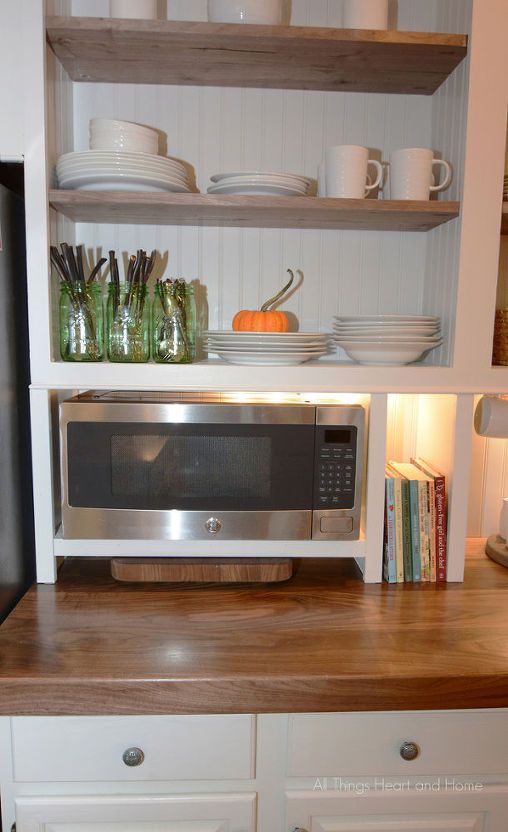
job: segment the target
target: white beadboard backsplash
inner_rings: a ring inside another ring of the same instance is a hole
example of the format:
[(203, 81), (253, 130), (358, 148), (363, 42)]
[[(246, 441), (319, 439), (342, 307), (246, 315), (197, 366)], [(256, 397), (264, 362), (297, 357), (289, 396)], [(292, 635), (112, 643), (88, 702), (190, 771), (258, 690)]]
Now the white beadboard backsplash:
[[(57, 153), (88, 148), (88, 121), (94, 117), (114, 117), (153, 125), (168, 134), (168, 155), (187, 160), (195, 169), (198, 188), (205, 193), (211, 175), (221, 171), (249, 169), (281, 170), (315, 177), (326, 146), (343, 143), (364, 144), (386, 161), (392, 148), (428, 145), (452, 162), (457, 182), (445, 198), (459, 198), (463, 159), (464, 120), (467, 103), (467, 70), (460, 67), (434, 97), (309, 91), (72, 83), (72, 104), (61, 117), (60, 138), (50, 155), (54, 163)], [(301, 330), (329, 330), (333, 314), (410, 313), (418, 312), (442, 315), (446, 332), (453, 327), (460, 225), (458, 220), (431, 233), (325, 231), (76, 224), (75, 239), (93, 249), (131, 251), (139, 247), (169, 252), (168, 272), (206, 285), (209, 326), (228, 329), (238, 308), (256, 308), (283, 284), (287, 267), (303, 269), (304, 283), (283, 305), (296, 316)], [(468, 32), (471, 0), (400, 0), (390, 8), (399, 29)], [(342, 0), (293, 0), (291, 22), (304, 25), (338, 26), (342, 25)], [(169, 0), (167, 8), (170, 19), (206, 20), (206, 0)], [(75, 15), (109, 15), (108, 0), (73, 0), (72, 10)], [(440, 352), (434, 351), (426, 361), (447, 364), (451, 356), (449, 338)], [(345, 358), (340, 352), (332, 360)]]

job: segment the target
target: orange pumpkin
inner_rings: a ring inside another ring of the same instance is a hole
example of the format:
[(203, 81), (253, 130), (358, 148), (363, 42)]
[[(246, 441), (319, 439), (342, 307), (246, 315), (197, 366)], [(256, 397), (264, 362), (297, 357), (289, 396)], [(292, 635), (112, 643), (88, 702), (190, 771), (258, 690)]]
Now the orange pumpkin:
[(277, 295), (267, 301), (262, 305), (261, 310), (240, 310), (233, 318), (232, 326), (234, 331), (267, 332), (287, 332), (289, 328), (289, 322), (286, 314), (269, 308), (282, 298), (291, 286), (294, 280), (294, 274), (289, 268), (290, 280)]
[(234, 331), (269, 332), (287, 332), (289, 328), (289, 323), (286, 313), (276, 311), (240, 310), (234, 317), (232, 326)]

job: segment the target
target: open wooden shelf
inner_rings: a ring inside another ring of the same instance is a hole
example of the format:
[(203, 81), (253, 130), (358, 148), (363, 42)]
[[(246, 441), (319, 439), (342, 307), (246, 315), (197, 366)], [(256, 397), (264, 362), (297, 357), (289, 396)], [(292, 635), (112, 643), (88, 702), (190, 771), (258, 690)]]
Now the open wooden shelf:
[(235, 196), (149, 192), (54, 190), (49, 192), (50, 206), (72, 220), (79, 222), (118, 224), (245, 227), (407, 231), (427, 231), (459, 216), (459, 202), (423, 201), (419, 202), (364, 199), (359, 200), (309, 197)]
[(390, 31), (368, 31), (292, 26), (268, 26), (165, 21), (123, 20), (105, 18), (49, 17), (47, 21), (47, 37), (52, 48), (72, 79), (79, 81), (301, 89), (414, 94), (432, 94), (464, 58), (467, 51), (467, 35)]
[(502, 208), (501, 231), (501, 235), (508, 235), (508, 202), (504, 202)]

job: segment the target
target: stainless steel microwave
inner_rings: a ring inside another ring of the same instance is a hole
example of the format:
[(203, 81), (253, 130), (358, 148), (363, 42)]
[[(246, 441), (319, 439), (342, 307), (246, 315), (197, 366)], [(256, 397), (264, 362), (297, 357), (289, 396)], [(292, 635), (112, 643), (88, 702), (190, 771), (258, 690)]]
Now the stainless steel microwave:
[(167, 393), (91, 392), (64, 401), (60, 407), (62, 481), (62, 526), (64, 539), (271, 540), (355, 540), (359, 534), (364, 448), (365, 410), (360, 406), (223, 401), (219, 395), (179, 397)]

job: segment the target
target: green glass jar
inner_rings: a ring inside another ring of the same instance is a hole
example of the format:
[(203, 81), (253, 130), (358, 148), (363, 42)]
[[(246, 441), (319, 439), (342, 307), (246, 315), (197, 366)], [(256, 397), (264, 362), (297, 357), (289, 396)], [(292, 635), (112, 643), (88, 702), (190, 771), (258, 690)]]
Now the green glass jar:
[(195, 305), (192, 287), (181, 280), (160, 282), (156, 284), (152, 309), (152, 355), (155, 362), (160, 363), (191, 363), (195, 356)]
[(110, 282), (108, 294), (106, 315), (107, 323), (107, 347), (108, 357), (111, 362), (146, 363), (150, 356), (150, 307), (147, 295), (147, 286), (143, 284), (137, 284), (129, 288), (128, 284), (122, 283), (118, 285)]
[(104, 352), (104, 320), (102, 294), (102, 289), (99, 283), (86, 284), (61, 282), (59, 318), (60, 318), (60, 351), (63, 361), (82, 362), (99, 362), (103, 360)]
[(196, 357), (196, 344), (197, 322), (196, 303), (193, 285), (187, 284), (186, 288), (185, 297), (186, 326), (189, 359), (192, 363)]

